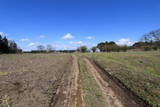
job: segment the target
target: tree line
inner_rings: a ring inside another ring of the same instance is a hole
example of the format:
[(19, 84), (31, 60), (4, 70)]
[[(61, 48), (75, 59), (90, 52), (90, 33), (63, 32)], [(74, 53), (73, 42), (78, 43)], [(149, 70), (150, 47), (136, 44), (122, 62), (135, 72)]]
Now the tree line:
[(4, 38), (1, 34), (0, 36), (0, 53), (15, 53), (22, 52), (22, 50), (18, 48), (17, 44), (13, 41), (7, 39), (5, 35)]
[[(101, 52), (126, 52), (128, 50), (140, 50), (145, 51), (156, 50), (160, 49), (160, 29), (156, 30), (155, 30), (148, 33), (142, 36), (141, 40), (135, 43), (131, 46), (123, 45), (124, 46), (116, 44), (114, 41), (107, 42), (109, 41), (98, 43), (97, 46), (95, 46), (91, 48), (92, 52), (96, 52), (98, 50)], [(77, 51), (80, 52), (87, 52), (88, 50), (87, 46), (81, 46), (77, 48)]]
[(37, 50), (33, 50), (32, 53), (37, 53), (41, 52), (45, 53), (50, 52), (60, 52), (71, 53), (76, 51), (79, 52), (91, 52), (89, 51), (95, 52), (99, 51), (100, 52), (126, 52), (128, 50), (135, 50), (133, 51), (138, 50), (145, 51), (156, 50), (160, 49), (160, 29), (156, 30), (155, 30), (148, 33), (142, 36), (142, 37), (139, 41), (135, 43), (131, 46), (124, 45), (120, 45), (116, 44), (117, 43), (113, 41), (109, 41), (98, 43), (97, 46), (95, 46), (90, 49), (86, 46), (81, 46), (79, 47), (75, 50), (63, 50), (55, 51), (55, 49), (51, 46), (53, 45), (47, 45), (46, 47), (42, 45), (38, 45), (37, 48)]
[(42, 45), (38, 45), (37, 48), (37, 50), (33, 50), (30, 52), (26, 52), (29, 53), (51, 53), (55, 52), (66, 53), (72, 53), (77, 51), (73, 49), (74, 50), (56, 50), (55, 47), (54, 47), (50, 44), (49, 44), (46, 46)]
[(139, 48), (146, 51), (152, 50), (156, 50), (160, 49), (160, 29), (159, 29), (152, 31), (142, 36), (141, 41), (137, 42), (134, 44), (133, 43), (133, 48)]
[(90, 49), (87, 48), (87, 46), (81, 46), (77, 48), (77, 51), (80, 52), (90, 52), (88, 51), (97, 52), (121, 52), (119, 51), (126, 52), (130, 47), (131, 49), (131, 47), (124, 45), (125, 46), (120, 46), (116, 44), (116, 43), (112, 41), (111, 42), (105, 41), (107, 42), (102, 42), (98, 44), (98, 45), (93, 47)]

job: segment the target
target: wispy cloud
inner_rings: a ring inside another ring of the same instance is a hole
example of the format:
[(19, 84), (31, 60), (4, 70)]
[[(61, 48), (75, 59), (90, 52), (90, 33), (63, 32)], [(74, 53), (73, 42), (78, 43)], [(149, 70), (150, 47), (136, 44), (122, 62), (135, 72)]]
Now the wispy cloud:
[(3, 32), (0, 32), (1, 37), (2, 36), (6, 36), (7, 34)]
[(130, 46), (134, 43), (130, 41), (132, 40), (124, 38), (123, 38), (119, 40), (117, 41), (119, 42), (115, 42), (119, 45), (126, 45)]
[(28, 46), (33, 47), (33, 46), (37, 46), (37, 43), (32, 42), (28, 44)]
[(47, 37), (44, 35), (41, 35), (38, 37), (42, 39)]
[(81, 41), (70, 41), (70, 44), (80, 45), (84, 45), (85, 44)]
[(26, 42), (30, 40), (27, 38), (23, 38), (19, 40), (22, 42)]
[(72, 46), (60, 43), (56, 43), (52, 44), (52, 45), (55, 50), (65, 50), (76, 49), (76, 46)]
[(95, 38), (93, 36), (89, 36), (85, 38), (89, 40), (91, 40)]
[(69, 40), (73, 39), (75, 37), (70, 33), (68, 33), (62, 37), (62, 39)]

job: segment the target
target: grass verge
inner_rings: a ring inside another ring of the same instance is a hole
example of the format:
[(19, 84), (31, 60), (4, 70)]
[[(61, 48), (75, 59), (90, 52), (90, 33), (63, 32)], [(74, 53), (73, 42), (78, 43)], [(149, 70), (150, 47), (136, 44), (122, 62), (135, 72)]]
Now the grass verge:
[(103, 96), (102, 98), (102, 93), (98, 85), (94, 79), (94, 78), (90, 72), (88, 72), (88, 69), (87, 69), (85, 61), (82, 59), (79, 60), (80, 70), (80, 75), (81, 83), (83, 91), (84, 98), (85, 104), (86, 107), (105, 107), (107, 106), (106, 101), (105, 103)]

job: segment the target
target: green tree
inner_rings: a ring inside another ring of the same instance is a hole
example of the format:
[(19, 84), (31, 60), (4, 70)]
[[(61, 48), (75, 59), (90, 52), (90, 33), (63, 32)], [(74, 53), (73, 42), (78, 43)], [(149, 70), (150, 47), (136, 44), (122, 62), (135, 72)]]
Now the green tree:
[(97, 48), (97, 46), (96, 48), (95, 46), (90, 49), (94, 52), (96, 52)]
[(84, 52), (82, 53), (87, 52), (87, 47), (85, 46), (81, 46), (78, 48), (77, 49), (78, 52)]

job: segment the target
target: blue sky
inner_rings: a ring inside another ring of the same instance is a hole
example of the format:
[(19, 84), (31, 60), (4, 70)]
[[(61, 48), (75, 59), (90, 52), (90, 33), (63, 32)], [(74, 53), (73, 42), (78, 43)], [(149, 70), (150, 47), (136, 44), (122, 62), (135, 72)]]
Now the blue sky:
[(119, 44), (131, 44), (134, 42), (139, 40), (143, 34), (148, 32), (152, 30), (160, 28), (160, 0), (0, 0), (0, 34), (6, 34), (8, 38), (14, 40), (22, 49), (27, 50), (35, 49), (37, 45), (42, 44), (44, 45), (51, 44), (57, 49), (73, 49), (81, 45), (86, 45), (90, 47), (102, 41), (109, 41), (113, 40)]

